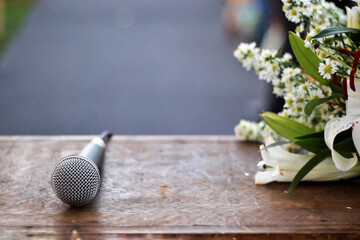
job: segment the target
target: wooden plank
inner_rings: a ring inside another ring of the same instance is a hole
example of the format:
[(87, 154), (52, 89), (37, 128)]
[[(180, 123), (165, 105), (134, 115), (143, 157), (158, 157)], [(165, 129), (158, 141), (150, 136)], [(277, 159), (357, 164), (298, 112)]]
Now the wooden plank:
[(260, 158), (257, 144), (238, 141), (235, 137), (225, 136), (115, 136), (109, 144), (102, 171), (103, 177), (101, 192), (90, 205), (79, 208), (73, 208), (63, 204), (55, 197), (50, 184), (50, 176), (55, 162), (65, 156), (75, 154), (90, 140), (92, 136), (2, 136), (0, 140), (0, 235), (9, 239), (28, 238), (107, 239), (113, 237), (121, 239), (161, 239), (165, 238), (184, 239), (273, 239), (358, 239), (360, 230), (360, 201), (359, 184), (354, 180), (331, 183), (302, 183), (289, 198), (285, 192), (289, 184), (277, 183), (256, 187), (253, 182), (257, 162)]

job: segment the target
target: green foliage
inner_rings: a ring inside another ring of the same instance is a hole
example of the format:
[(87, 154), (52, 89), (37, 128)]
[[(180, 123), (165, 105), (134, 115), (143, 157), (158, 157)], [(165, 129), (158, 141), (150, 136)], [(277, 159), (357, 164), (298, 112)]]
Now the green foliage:
[(320, 131), (322, 132), (317, 132), (313, 133), (300, 136), (296, 137), (297, 140), (306, 139), (313, 138), (324, 139), (324, 131)]
[(330, 27), (325, 29), (324, 29), (314, 36), (311, 38), (320, 38), (328, 36), (337, 35), (335, 34), (350, 33), (360, 33), (360, 29), (353, 28), (341, 27)]
[(303, 40), (293, 32), (289, 32), (289, 38), (292, 49), (297, 59), (301, 66), (306, 72), (308, 74), (314, 79), (323, 85), (329, 85), (331, 81), (328, 81), (322, 78), (318, 71), (318, 68), (321, 61), (311, 49), (305, 47), (305, 44)]
[(304, 149), (313, 153), (317, 153), (321, 151), (326, 148), (328, 147), (323, 139), (315, 138), (310, 138), (308, 139), (303, 139), (294, 141), (294, 144), (296, 144), (303, 148)]
[(294, 189), (307, 174), (320, 163), (328, 157), (332, 156), (331, 155), (331, 153), (330, 149), (326, 148), (327, 149), (324, 149), (318, 153), (307, 162), (299, 171), (294, 178), (288, 189), (289, 196)]
[(280, 141), (267, 145), (263, 145), (265, 146), (258, 151), (260, 151), (268, 149), (274, 147), (286, 144), (293, 143), (290, 141)]
[(294, 143), (311, 152), (316, 153), (320, 152), (321, 151), (326, 148), (327, 148), (327, 146), (324, 140), (324, 132), (322, 131), (323, 132), (318, 132), (301, 136), (297, 137)]
[(0, 38), (0, 55), (1, 57), (3, 51), (7, 44), (11, 39), (13, 35), (17, 32), (21, 24), (22, 23), (29, 12), (34, 1), (32, 0), (8, 0), (6, 1), (5, 2), (5, 23), (6, 21), (5, 35), (1, 37)]
[[(290, 194), (303, 178), (314, 168), (320, 163), (327, 158), (331, 156), (331, 151), (327, 147), (325, 148), (324, 148), (320, 151), (305, 164), (299, 171), (294, 178), (288, 190), (288, 194)], [(349, 137), (339, 142), (334, 145), (334, 149), (343, 156), (348, 158), (352, 157), (352, 152), (356, 152), (356, 149), (353, 143), (352, 137)], [(348, 133), (344, 133), (344, 136), (348, 135)]]
[[(346, 158), (350, 158), (353, 157), (352, 153), (357, 153), (357, 151), (352, 139), (352, 136), (349, 136), (349, 137), (336, 144), (334, 145), (334, 149), (341, 155)], [(346, 131), (348, 132), (352, 131), (350, 130), (351, 131)], [(338, 139), (336, 139), (337, 141), (338, 142)]]
[(334, 94), (328, 97), (324, 98), (311, 99), (306, 105), (304, 109), (305, 114), (308, 116), (310, 116), (312, 112), (317, 106), (329, 101), (330, 101), (336, 98), (340, 98), (343, 97), (343, 94), (337, 93)]
[(301, 136), (307, 134), (314, 133), (314, 130), (311, 128), (294, 120), (276, 114), (271, 112), (264, 112), (261, 116), (261, 117), (265, 123), (277, 133), (287, 139), (291, 141), (295, 141), (296, 137)]
[(343, 98), (343, 94), (342, 87), (339, 86), (334, 84), (334, 82), (331, 82), (329, 85), (329, 86), (331, 89), (333, 93), (340, 93), (342, 96)]

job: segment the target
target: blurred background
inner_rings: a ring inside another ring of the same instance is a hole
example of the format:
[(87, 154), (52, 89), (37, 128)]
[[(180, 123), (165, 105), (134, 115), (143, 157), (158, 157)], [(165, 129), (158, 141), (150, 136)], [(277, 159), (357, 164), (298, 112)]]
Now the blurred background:
[(258, 114), (263, 110), (277, 110), (281, 104), (271, 95), (272, 89), (263, 81), (259, 81), (254, 72), (247, 72), (233, 56), (233, 52), (241, 41), (254, 41), (263, 47), (287, 50), (287, 29), (291, 28), (283, 17), (280, 0), (184, 0), (178, 1), (158, 0), (154, 1), (140, 0), (74, 0), (70, 1), (56, 0), (0, 0), (0, 113), (0, 135), (25, 134), (97, 134), (106, 128), (118, 134), (233, 134), (233, 128), (240, 119), (259, 120)]

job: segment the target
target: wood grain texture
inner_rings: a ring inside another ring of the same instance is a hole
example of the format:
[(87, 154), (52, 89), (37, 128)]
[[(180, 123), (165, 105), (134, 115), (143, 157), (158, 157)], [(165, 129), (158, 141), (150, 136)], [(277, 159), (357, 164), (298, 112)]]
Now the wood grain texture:
[(93, 136), (56, 136), (52, 137), (32, 136), (2, 136), (0, 140), (0, 239), (20, 239), (24, 238), (45, 239), (170, 239), (360, 239), (360, 187), (356, 180), (328, 183), (302, 183), (289, 198), (285, 192), (289, 184), (275, 183), (263, 186), (255, 186), (253, 179), (256, 170), (256, 165), (260, 157), (257, 144), (241, 142), (234, 137), (219, 136), (115, 136), (109, 144), (102, 170), (103, 181), (100, 193), (92, 204), (79, 208), (68, 207), (58, 200), (53, 193), (50, 182), (50, 177), (53, 167), (57, 160), (68, 155), (77, 154)]

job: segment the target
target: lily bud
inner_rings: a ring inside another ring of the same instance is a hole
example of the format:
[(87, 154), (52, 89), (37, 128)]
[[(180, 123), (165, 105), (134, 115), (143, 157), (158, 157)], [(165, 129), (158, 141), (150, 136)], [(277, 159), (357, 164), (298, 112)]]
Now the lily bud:
[(347, 27), (352, 28), (360, 28), (360, 7), (358, 6), (356, 6), (351, 8), (346, 7), (347, 19)]

